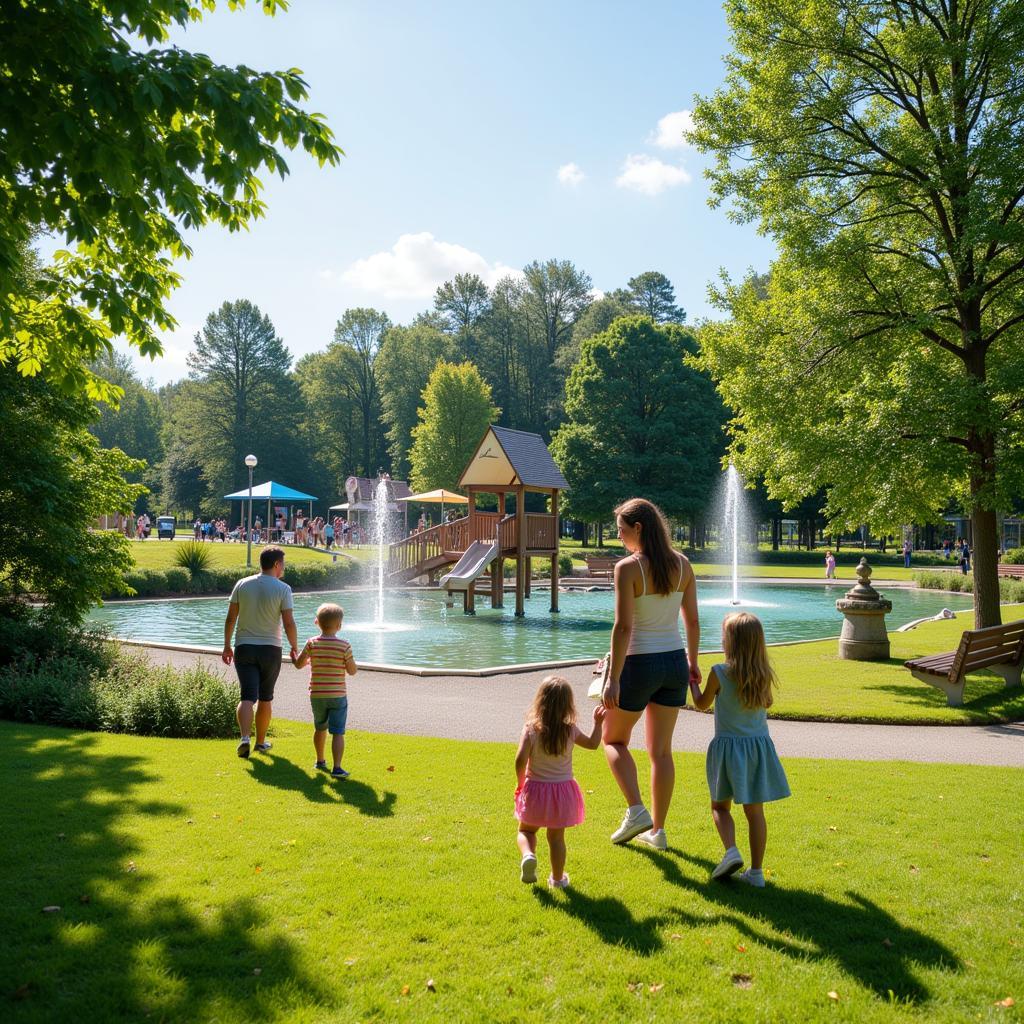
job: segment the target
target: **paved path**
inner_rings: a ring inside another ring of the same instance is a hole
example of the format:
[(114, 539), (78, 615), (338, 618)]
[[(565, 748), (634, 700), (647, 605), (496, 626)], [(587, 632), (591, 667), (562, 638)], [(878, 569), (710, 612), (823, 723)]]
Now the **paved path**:
[[(388, 672), (363, 670), (350, 682), (351, 704), (349, 723), (355, 729), (376, 732), (502, 742), (515, 742), (522, 727), (523, 715), (544, 672), (475, 677), (418, 677)], [(782, 756), (862, 760), (896, 760), (1024, 767), (1024, 723), (987, 726), (894, 726), (805, 722), (774, 720), (770, 726), (778, 751)], [(275, 715), (295, 720), (312, 721), (305, 686), (306, 675), (285, 664), (276, 688)], [(674, 738), (674, 750), (704, 752), (714, 731), (711, 716), (688, 711), (681, 714)], [(157, 663), (186, 667), (198, 662), (233, 679), (234, 671), (225, 667), (217, 656), (135, 647)], [(590, 667), (584, 666), (562, 670), (575, 689), (578, 706), (586, 714)], [(641, 727), (634, 732), (634, 746), (643, 747)]]

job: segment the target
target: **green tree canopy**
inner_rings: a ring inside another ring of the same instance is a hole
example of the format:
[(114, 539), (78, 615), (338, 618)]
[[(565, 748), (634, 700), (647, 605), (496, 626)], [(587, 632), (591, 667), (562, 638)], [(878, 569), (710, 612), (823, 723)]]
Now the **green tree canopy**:
[(460, 358), (479, 363), (480, 357), (480, 326), (490, 310), (490, 296), (487, 286), (477, 274), (459, 274), (439, 287), (435, 295), (435, 310), (444, 320), (448, 332), (455, 338), (458, 345)]
[(684, 323), (686, 318), (686, 312), (676, 305), (674, 288), (666, 275), (653, 271), (649, 271), (629, 279), (626, 289), (615, 290), (610, 297), (624, 306), (626, 310), (648, 316), (657, 323)]
[[(280, 149), (300, 146), (321, 163), (337, 163), (340, 153), (321, 117), (299, 107), (308, 92), (299, 70), (260, 72), (244, 66), (227, 67), (168, 43), (169, 30), (195, 22), (214, 7), (214, 0), (64, 0), (60, 4), (0, 3), (0, 207), (0, 365), (13, 364), (23, 376), (43, 373), (66, 391), (86, 387), (94, 398), (112, 393), (87, 367), (120, 334), (147, 355), (160, 354), (159, 331), (175, 326), (165, 301), (179, 280), (172, 261), (190, 254), (182, 232), (213, 221), (235, 231), (263, 213), (259, 171), (288, 172)], [(65, 239), (69, 248), (58, 250), (28, 288), (20, 278), (20, 246), (40, 232)], [(286, 7), (284, 0), (260, 0), (268, 15)], [(228, 7), (244, 7), (244, 0), (229, 0)]]
[(633, 496), (642, 496), (658, 504), (671, 517), (690, 517), (703, 513), (716, 487), (723, 444), (723, 406), (709, 378), (689, 364), (699, 349), (693, 338), (677, 325), (656, 325), (647, 317), (634, 316), (617, 319), (608, 330), (582, 342), (580, 358), (567, 380), (565, 406), (568, 419), (553, 436), (551, 449), (570, 486), (566, 503), (566, 513), (585, 520), (607, 519), (616, 505)]
[(731, 0), (726, 4), (733, 45), (725, 88), (696, 104), (694, 142), (718, 156), (712, 176), (714, 201), (733, 200), (735, 216), (757, 220), (780, 248), (764, 298), (727, 282), (718, 298), (734, 321), (706, 333), (707, 362), (737, 414), (733, 450), (746, 471), (763, 471), (771, 493), (788, 501), (825, 485), (832, 522), (847, 526), (866, 520), (875, 525), (934, 518), (952, 490), (965, 495), (973, 513), (977, 624), (999, 622), (995, 509), (1020, 482), (1023, 446), (1024, 200), (1020, 155), (1024, 141), (1024, 11), (1010, 0), (828, 0), (810, 5), (794, 0)]
[(0, 522), (5, 526), (3, 552), (0, 556), (0, 616), (11, 613), (2, 606), (38, 598), (46, 603), (41, 613), (76, 624), (87, 610), (104, 595), (123, 586), (123, 574), (133, 566), (125, 537), (113, 531), (92, 530), (101, 516), (129, 512), (144, 488), (125, 482), (126, 475), (139, 472), (143, 466), (117, 450), (105, 450), (86, 428), (96, 417), (95, 408), (82, 396), (70, 397), (59, 392), (43, 377), (25, 379), (11, 366), (0, 366), (0, 435), (4, 440), (4, 468), (0, 478)]
[(193, 352), (189, 355), (190, 387), (181, 389), (174, 419), (174, 437), (185, 441), (200, 465), (209, 487), (207, 509), (221, 508), (223, 495), (240, 489), (248, 480), (244, 459), (249, 452), (258, 455), (260, 477), (292, 480), (307, 467), (297, 457), (295, 442), (301, 410), (299, 391), (289, 373), (291, 357), (269, 318), (247, 299), (227, 302), (208, 316), (202, 331), (195, 336)]
[(356, 461), (351, 470), (367, 476), (374, 476), (383, 467), (386, 457), (381, 418), (381, 396), (374, 370), (374, 365), (382, 339), (392, 323), (385, 313), (368, 308), (347, 309), (334, 331), (334, 344), (348, 351), (346, 362), (349, 379), (347, 383), (358, 410), (358, 436), (360, 443), (356, 450)]
[(498, 417), (500, 410), (492, 404), (491, 389), (472, 363), (453, 364), (441, 361), (435, 366), (423, 393), (424, 405), (418, 411), (420, 421), (413, 430), (414, 442), (410, 454), (412, 488), (418, 492), (443, 487), (453, 490), (487, 427)]
[(391, 458), (391, 476), (406, 480), (410, 472), (409, 452), (413, 442), (412, 432), (418, 421), (417, 412), (430, 376), (439, 360), (455, 361), (455, 342), (436, 328), (422, 323), (406, 327), (392, 327), (384, 335), (374, 365), (382, 403), (382, 418), (387, 430), (388, 448)]

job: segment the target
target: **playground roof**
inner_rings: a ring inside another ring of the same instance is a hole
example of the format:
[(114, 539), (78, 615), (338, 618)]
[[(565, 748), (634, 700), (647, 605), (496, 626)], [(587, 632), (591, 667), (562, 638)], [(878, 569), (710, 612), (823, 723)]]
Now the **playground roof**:
[[(253, 486), (250, 496), (255, 500), (316, 501), (317, 497), (292, 489), (272, 480)], [(226, 500), (248, 500), (251, 491), (247, 488), (224, 496)]]
[(541, 435), (492, 425), (485, 434), (458, 482), (460, 487), (522, 486), (547, 490), (562, 490), (568, 488), (568, 484), (552, 457)]

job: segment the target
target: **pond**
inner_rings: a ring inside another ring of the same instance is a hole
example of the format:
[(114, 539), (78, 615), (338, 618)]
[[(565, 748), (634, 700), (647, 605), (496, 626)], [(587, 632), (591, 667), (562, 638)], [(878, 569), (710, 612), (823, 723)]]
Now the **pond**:
[[(489, 601), (478, 596), (476, 616), (463, 615), (459, 596), (453, 609), (445, 607), (441, 592), (405, 590), (386, 593), (384, 627), (374, 626), (375, 591), (348, 590), (330, 594), (295, 594), (295, 614), (300, 640), (315, 633), (313, 619), (317, 606), (326, 601), (338, 601), (347, 612), (342, 634), (351, 641), (358, 660), (368, 663), (463, 669), (598, 657), (607, 649), (613, 614), (613, 596), (611, 590), (561, 593), (559, 614), (549, 613), (549, 592), (537, 589), (526, 605), (525, 618), (514, 617), (514, 596), (506, 593), (506, 608), (490, 609)], [(226, 598), (126, 602), (93, 609), (87, 620), (118, 638), (186, 645), (222, 646)], [(742, 585), (742, 607), (761, 617), (769, 643), (838, 636), (843, 621), (834, 604), (851, 584), (845, 582), (832, 586)], [(883, 593), (894, 605), (886, 620), (889, 629), (949, 607), (958, 612), (970, 609), (970, 597), (923, 590), (891, 588)], [(720, 649), (720, 622), (732, 609), (729, 584), (700, 582), (701, 650)]]

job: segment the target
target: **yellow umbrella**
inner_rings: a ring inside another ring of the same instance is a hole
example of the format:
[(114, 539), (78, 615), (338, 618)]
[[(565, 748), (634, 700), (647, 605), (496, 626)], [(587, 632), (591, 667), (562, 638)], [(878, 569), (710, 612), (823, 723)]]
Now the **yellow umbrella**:
[(426, 503), (439, 503), (441, 507), (441, 516), (442, 522), (444, 517), (444, 504), (468, 504), (469, 498), (443, 488), (439, 488), (427, 492), (423, 492), (398, 499), (398, 501), (405, 503), (415, 502)]

